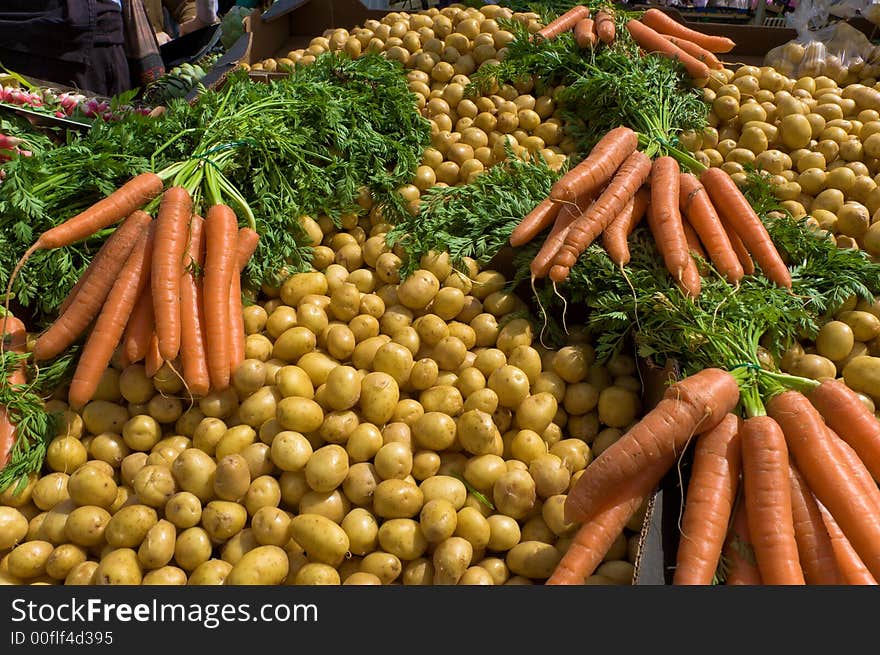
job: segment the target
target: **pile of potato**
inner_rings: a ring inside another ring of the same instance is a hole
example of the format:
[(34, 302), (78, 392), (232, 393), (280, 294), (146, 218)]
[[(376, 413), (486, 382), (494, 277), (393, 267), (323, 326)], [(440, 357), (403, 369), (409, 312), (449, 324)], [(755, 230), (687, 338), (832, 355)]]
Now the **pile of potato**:
[[(464, 273), (453, 269), (444, 253), (425, 256), (413, 276), (399, 280), (400, 254), (387, 248), (382, 210), (363, 197), (364, 214), (346, 216), (339, 231), (327, 217), (302, 220), (315, 245), (314, 271), (291, 275), (279, 288), (263, 288), (259, 301), (244, 308), (248, 358), (234, 371), (232, 388), (191, 402), (180, 380), (167, 365), (149, 379), (140, 364), (108, 367), (95, 399), (76, 414), (61, 400), (50, 400), (47, 409), (63, 416), (41, 473), (16, 495), (9, 489), (0, 496), (0, 581), (16, 584), (533, 584), (548, 578), (577, 528), (562, 518), (565, 495), (593, 458), (641, 416), (640, 385), (633, 358), (623, 354), (600, 366), (582, 333), (558, 351), (542, 347), (522, 313), (524, 306), (499, 271), (481, 270), (471, 261)], [(642, 512), (618, 538), (589, 584), (631, 584)]]
[(726, 69), (715, 72), (704, 93), (712, 108), (709, 127), (699, 135), (692, 131), (681, 134), (681, 143), (705, 164), (722, 167), (735, 178), (744, 178), (744, 166), (752, 165), (770, 174), (783, 205), (795, 216), (810, 215), (809, 222), (827, 233), (840, 247), (864, 249), (873, 257), (880, 257), (880, 188), (880, 89), (855, 83), (841, 88), (828, 76), (789, 78), (769, 67), (740, 66), (736, 71)]
[(418, 108), (431, 124), (433, 146), (427, 149), (414, 181), (413, 196), (433, 186), (466, 183), (507, 156), (505, 145), (509, 143), (513, 152), (523, 158), (540, 153), (552, 168), (559, 169), (576, 146), (563, 133), (563, 123), (556, 105), (554, 89), (535, 97), (531, 81), (515, 85), (503, 85), (482, 96), (465, 95), (471, 76), (481, 65), (502, 60), (508, 44), (515, 36), (499, 26), (498, 19), (516, 19), (534, 33), (542, 26), (536, 13), (513, 12), (508, 8), (492, 4), (477, 8), (453, 5), (442, 9), (434, 7), (419, 13), (391, 12), (379, 21), (371, 19), (350, 31), (342, 28), (330, 30), (312, 40), (308, 48), (291, 51), (285, 58), (265, 60), (247, 68), (252, 70), (276, 71), (285, 66), (306, 65), (324, 51), (344, 51), (355, 57), (365, 52), (380, 52), (404, 65)]

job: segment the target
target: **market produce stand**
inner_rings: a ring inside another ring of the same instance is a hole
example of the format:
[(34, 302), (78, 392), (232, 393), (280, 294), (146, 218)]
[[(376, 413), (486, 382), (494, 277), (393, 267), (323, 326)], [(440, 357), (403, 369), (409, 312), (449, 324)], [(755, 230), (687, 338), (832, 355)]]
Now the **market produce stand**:
[[(79, 584), (865, 584), (879, 574), (880, 429), (876, 414), (880, 329), (880, 241), (876, 229), (880, 95), (869, 65), (795, 79), (742, 60), (728, 31), (749, 26), (691, 27), (659, 11), (631, 12), (602, 4), (543, 15), (496, 6), (374, 13), (359, 3), (305, 0), (248, 15), (244, 32), (187, 99), (169, 99), (162, 113), (113, 105), (82, 135), (52, 142), (15, 123), (5, 144), (35, 147), (30, 157), (13, 151), (2, 168), (0, 265), (7, 288), (0, 382), (5, 465), (0, 478), (0, 580)], [(717, 494), (703, 491), (713, 461)]]

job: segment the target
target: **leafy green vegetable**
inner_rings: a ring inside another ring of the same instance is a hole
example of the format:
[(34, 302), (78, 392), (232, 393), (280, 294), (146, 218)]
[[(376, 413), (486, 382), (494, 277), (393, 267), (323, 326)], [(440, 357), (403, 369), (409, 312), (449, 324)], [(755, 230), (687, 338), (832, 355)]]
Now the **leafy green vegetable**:
[(454, 265), (460, 266), (465, 257), (470, 257), (484, 266), (505, 246), (512, 231), (525, 215), (533, 209), (538, 202), (549, 194), (551, 186), (558, 176), (543, 160), (525, 161), (516, 158), (510, 153), (507, 159), (495, 165), (468, 184), (450, 187), (434, 187), (423, 193), (419, 213), (414, 216), (403, 209), (397, 208), (389, 214), (395, 217), (395, 225), (386, 238), (390, 244), (400, 244), (406, 254), (400, 274), (405, 277), (417, 268), (421, 257), (432, 250), (448, 252)]

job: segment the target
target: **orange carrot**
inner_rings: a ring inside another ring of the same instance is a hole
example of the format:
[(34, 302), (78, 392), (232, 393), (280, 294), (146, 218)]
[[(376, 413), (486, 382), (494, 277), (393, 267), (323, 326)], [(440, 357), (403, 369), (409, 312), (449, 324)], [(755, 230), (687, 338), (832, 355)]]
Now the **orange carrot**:
[(705, 189), (698, 179), (692, 173), (682, 173), (680, 177), (680, 210), (699, 237), (706, 250), (708, 260), (712, 262), (718, 271), (729, 283), (736, 284), (745, 273), (721, 221)]
[(706, 189), (713, 204), (726, 223), (732, 227), (767, 278), (782, 287), (791, 288), (791, 278), (790, 273), (763, 224), (750, 204), (727, 172), (719, 168), (709, 168), (700, 175), (700, 180)]
[(682, 290), (685, 295), (691, 298), (697, 298), (701, 291), (701, 286), (702, 280), (695, 260), (690, 255), (680, 278), (677, 282), (677, 286)]
[(230, 345), (230, 370), (232, 373), (245, 358), (245, 343), (246, 337), (242, 309), (242, 303), (240, 279), (240, 275), (255, 251), (258, 244), (259, 236), (254, 230), (248, 227), (244, 227), (239, 230), (236, 255), (237, 259), (237, 268), (232, 277), (231, 287), (229, 297)]
[(743, 486), (750, 533), (758, 567), (764, 584), (773, 585), (801, 585), (806, 583), (800, 563), (794, 529), (789, 476), (789, 461), (785, 438), (779, 424), (770, 416), (757, 416), (744, 419), (741, 430)]
[(594, 194), (611, 179), (622, 164), (638, 147), (638, 135), (629, 127), (621, 126), (612, 129), (601, 138), (585, 158), (556, 181), (551, 189), (550, 198), (558, 202), (575, 202), (577, 198)]
[(145, 375), (151, 378), (155, 376), (163, 364), (163, 360), (159, 351), (158, 341), (158, 337), (155, 330), (151, 333), (147, 352), (145, 358)]
[(595, 22), (590, 18), (583, 18), (574, 25), (574, 36), (576, 44), (581, 48), (594, 48), (598, 38), (595, 27)]
[(564, 508), (567, 521), (588, 521), (605, 505), (627, 479), (641, 474), (646, 467), (669, 454), (680, 452), (695, 434), (714, 428), (739, 401), (739, 387), (734, 377), (719, 368), (707, 368), (673, 384), (665, 391), (663, 399), (631, 429), (596, 458), (569, 491)]
[(755, 272), (754, 262), (745, 245), (736, 232), (723, 217), (720, 217), (722, 225), (733, 250), (742, 269), (744, 275), (753, 275)]
[(202, 277), (197, 271), (203, 269), (205, 244), (204, 229), (204, 218), (194, 215), (190, 222), (188, 246), (184, 262), (184, 271), (181, 283), (181, 343), (180, 354), (183, 378), (190, 393), (194, 396), (204, 396), (210, 391), (210, 378), (207, 366), (207, 359), (205, 347), (205, 334)]
[(121, 339), (135, 302), (150, 278), (155, 223), (151, 223), (144, 231), (132, 250), (123, 268), (115, 282), (86, 341), (69, 387), (68, 400), (72, 408), (81, 408), (91, 399)]
[(670, 42), (699, 61), (704, 63), (711, 69), (719, 70), (724, 68), (723, 62), (711, 52), (689, 40), (672, 36), (664, 35)]
[(229, 386), (231, 357), (229, 351), (230, 341), (228, 319), (229, 297), (232, 277), (236, 270), (236, 243), (238, 236), (237, 219), (232, 209), (224, 204), (217, 204), (210, 207), (205, 218), (205, 261), (203, 281), (203, 293), (207, 363), (212, 389), (219, 391), (225, 390)]
[(564, 242), (556, 255), (550, 273), (550, 278), (557, 282), (566, 279), (570, 269), (579, 257), (621, 211), (649, 177), (651, 169), (651, 159), (641, 151), (634, 151), (623, 163), (608, 185), (590, 207), (571, 225)]
[(529, 242), (541, 232), (552, 224), (560, 209), (561, 205), (555, 202), (548, 197), (542, 201), (530, 212), (526, 215), (513, 231), (510, 236), (509, 241), (510, 245), (514, 247), (521, 246)]
[(715, 53), (727, 53), (735, 47), (735, 42), (727, 37), (708, 35), (698, 31), (688, 28), (670, 17), (659, 9), (652, 8), (647, 10), (640, 20), (646, 25), (662, 34), (688, 40), (699, 45), (709, 51)]
[(61, 313), (47, 330), (40, 335), (34, 345), (34, 357), (37, 361), (50, 359), (61, 353), (80, 337), (99, 312), (134, 245), (152, 219), (149, 215), (137, 209), (123, 222), (105, 242), (88, 267), (92, 271), (76, 294), (75, 302), (71, 303), (67, 310)]
[(739, 429), (741, 420), (734, 414), (730, 413), (713, 429), (700, 435), (697, 439), (693, 459), (693, 467), (686, 494), (673, 585), (711, 585), (718, 566), (731, 516), (738, 485), (741, 463)]
[(877, 581), (862, 561), (827, 508), (816, 499), (817, 506), (820, 512), (822, 520), (830, 538), (836, 564), (844, 583), (850, 585), (878, 585)]
[(679, 208), (680, 168), (677, 161), (669, 156), (661, 156), (654, 161), (651, 173), (651, 206), (647, 218), (657, 249), (663, 259), (665, 266), (676, 282), (680, 281), (690, 258)]
[(829, 427), (853, 448), (870, 472), (875, 481), (880, 482), (880, 422), (858, 397), (856, 393), (840, 380), (830, 378), (822, 381), (819, 386), (807, 394), (810, 401), (817, 409)]
[(850, 478), (861, 485), (865, 497), (872, 502), (876, 513), (880, 517), (880, 490), (867, 469), (864, 463), (858, 456), (855, 450), (832, 430), (827, 428), (828, 436), (838, 450), (842, 463), (847, 467)]
[(596, 13), (595, 24), (595, 29), (599, 40), (606, 44), (610, 44), (614, 41), (616, 30), (614, 19), (611, 14), (604, 10), (600, 10)]
[(630, 260), (630, 253), (627, 238), (645, 215), (650, 199), (650, 191), (644, 185), (636, 193), (617, 217), (613, 219), (603, 233), (603, 246), (612, 260), (619, 266), (625, 266)]
[(733, 514), (733, 521), (726, 540), (723, 552), (724, 559), (727, 563), (727, 571), (724, 583), (731, 586), (748, 585), (760, 585), (762, 582), (755, 558), (753, 546), (749, 532), (746, 506), (741, 494)]
[(806, 583), (813, 585), (835, 585), (844, 583), (837, 564), (831, 539), (826, 528), (818, 505), (806, 482), (794, 464), (790, 464), (789, 474), (795, 535), (799, 557)]
[[(0, 339), (3, 345), (2, 352), (10, 352), (22, 354), (26, 352), (27, 332), (24, 323), (10, 313), (4, 315), (0, 310)], [(17, 438), (17, 427), (12, 422), (5, 405), (0, 405), (0, 470), (8, 463)], [(26, 377), (25, 363), (23, 359), (8, 375), (6, 382), (9, 386), (22, 385), (27, 382)]]
[(151, 270), (151, 290), (153, 295), (154, 313), (160, 354), (164, 360), (171, 361), (177, 357), (180, 345), (180, 283), (183, 272), (183, 258), (186, 248), (186, 240), (189, 222), (192, 214), (192, 199), (188, 191), (182, 187), (175, 186), (167, 189), (164, 193), (157, 213), (155, 245)]
[(109, 195), (88, 208), (58, 225), (43, 232), (37, 240), (23, 255), (10, 275), (7, 292), (11, 289), (13, 281), (31, 255), (38, 250), (52, 249), (73, 244), (123, 219), (155, 197), (162, 191), (163, 183), (160, 177), (153, 173), (147, 172), (136, 176)]
[(860, 483), (852, 479), (849, 467), (842, 459), (839, 450), (831, 439), (822, 417), (805, 396), (798, 391), (785, 391), (771, 398), (767, 403), (767, 411), (782, 426), (788, 446), (797, 466), (817, 499), (827, 508), (875, 579), (880, 575), (880, 518), (871, 499), (866, 496)]
[(682, 217), (682, 225), (687, 245), (688, 250), (692, 253), (699, 256), (704, 259), (707, 259), (707, 255), (702, 245), (699, 237), (692, 225), (685, 217)]
[(123, 352), (128, 363), (134, 363), (139, 362), (145, 358), (149, 349), (151, 338), (155, 330), (155, 325), (153, 309), (153, 299), (149, 282), (144, 288), (137, 300), (127, 324), (122, 338)]
[(564, 204), (557, 216), (546, 239), (530, 264), (530, 269), (533, 279), (547, 277), (556, 254), (564, 242), (571, 225), (586, 209), (594, 199), (590, 196), (580, 198), (576, 203)]
[(548, 39), (552, 39), (564, 32), (573, 28), (578, 21), (583, 18), (589, 18), (590, 14), (590, 10), (585, 6), (581, 5), (576, 5), (549, 23), (537, 32), (536, 35)]
[(620, 490), (601, 511), (579, 528), (572, 541), (545, 585), (581, 585), (591, 575), (602, 561), (613, 543), (622, 532), (626, 524), (640, 507), (658, 482), (674, 463), (674, 455), (671, 453), (646, 468), (643, 475), (636, 476), (625, 481)]
[(694, 79), (700, 80), (709, 78), (709, 69), (706, 64), (698, 60), (677, 46), (673, 44), (662, 35), (638, 20), (632, 19), (627, 22), (626, 26), (634, 41), (647, 53), (657, 53), (680, 62), (689, 76)]

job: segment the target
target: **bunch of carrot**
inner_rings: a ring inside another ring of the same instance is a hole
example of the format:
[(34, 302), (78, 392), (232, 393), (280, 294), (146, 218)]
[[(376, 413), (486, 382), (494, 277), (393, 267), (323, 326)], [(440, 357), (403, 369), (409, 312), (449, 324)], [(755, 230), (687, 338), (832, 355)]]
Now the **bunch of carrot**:
[[(736, 44), (730, 38), (710, 35), (689, 28), (676, 21), (660, 10), (651, 8), (640, 17), (628, 20), (625, 25), (634, 42), (645, 51), (680, 61), (690, 77), (696, 80), (704, 80), (709, 77), (710, 69), (723, 69), (723, 64), (716, 54), (730, 52)], [(600, 43), (608, 45), (614, 42), (616, 35), (616, 26), (612, 9), (599, 9), (593, 17), (589, 8), (583, 5), (577, 5), (548, 24), (536, 33), (537, 38), (552, 39), (569, 30), (573, 32), (575, 41), (580, 48), (595, 48)]]
[[(0, 309), (0, 343), (5, 351), (21, 354), (26, 353), (27, 333), (24, 323), (12, 314)], [(0, 403), (0, 470), (7, 464), (16, 441), (17, 431), (16, 426), (12, 421), (5, 406)], [(21, 385), (26, 383), (26, 375), (24, 361), (23, 360), (9, 372), (6, 382), (9, 386)]]
[[(239, 275), (257, 247), (258, 234), (248, 227), (239, 229), (235, 212), (225, 204), (211, 205), (204, 219), (193, 213), (193, 201), (188, 191), (179, 185), (165, 188), (162, 178), (152, 173), (142, 173), (84, 211), (40, 235), (18, 264), (9, 283), (33, 251), (70, 245), (120, 221), (64, 301), (55, 321), (37, 337), (32, 352), (37, 363), (57, 356), (88, 332), (68, 393), (69, 404), (78, 409), (91, 400), (103, 374), (117, 350), (123, 364), (144, 361), (148, 375), (154, 375), (165, 362), (176, 371), (175, 361), (183, 368), (179, 374), (193, 397), (229, 387), (230, 372), (244, 357), (244, 334)], [(155, 220), (143, 209), (155, 198), (160, 198)]]
[(696, 298), (701, 289), (700, 274), (693, 253), (713, 264), (721, 275), (734, 285), (746, 274), (754, 274), (756, 262), (767, 277), (780, 286), (791, 288), (790, 273), (756, 212), (728, 174), (720, 168), (708, 168), (698, 176), (682, 171), (675, 157), (665, 155), (652, 160), (638, 149), (638, 134), (628, 127), (620, 126), (609, 131), (583, 160), (561, 177), (552, 187), (550, 195), (525, 216), (511, 234), (510, 245), (518, 247), (529, 242), (549, 227), (550, 231), (530, 267), (533, 280), (548, 277), (555, 282), (564, 281), (580, 255), (602, 234), (604, 247), (613, 261), (622, 267), (631, 259), (626, 238), (645, 216), (658, 251), (674, 280), (686, 294)]
[(695, 442), (692, 471), (686, 492), (673, 584), (712, 585), (722, 557), (726, 564), (726, 584), (876, 584), (880, 570), (880, 423), (853, 391), (834, 378), (813, 383), (802, 390), (777, 388), (766, 403), (766, 414), (750, 411), (745, 419), (733, 412), (741, 397), (737, 375), (711, 367), (669, 386), (662, 400), (641, 421), (595, 459), (569, 493), (565, 505), (566, 519), (581, 523), (574, 540), (546, 584), (581, 584), (591, 575), (620, 531), (691, 441)]

